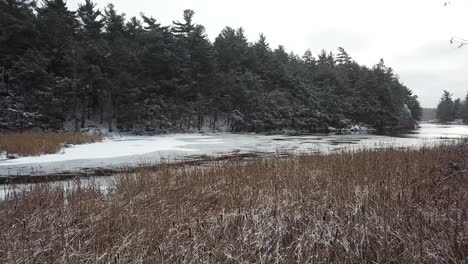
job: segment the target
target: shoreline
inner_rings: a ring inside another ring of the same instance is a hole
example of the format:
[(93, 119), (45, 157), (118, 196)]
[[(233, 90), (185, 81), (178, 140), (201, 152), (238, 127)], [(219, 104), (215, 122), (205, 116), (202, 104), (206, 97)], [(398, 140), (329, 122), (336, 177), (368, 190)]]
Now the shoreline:
[(160, 136), (125, 136), (117, 137), (92, 144), (72, 146), (63, 150), (60, 154), (45, 155), (34, 157), (21, 157), (17, 159), (0, 161), (0, 181), (7, 182), (12, 178), (29, 177), (42, 177), (55, 176), (68, 179), (79, 176), (84, 177), (88, 175), (110, 174), (128, 170), (143, 165), (149, 167), (168, 162), (176, 163), (222, 156), (235, 156), (241, 153), (255, 155), (275, 155), (279, 153), (301, 154), (314, 153), (327, 153), (374, 148), (401, 147), (418, 147), (437, 144), (451, 141), (468, 136), (468, 127), (455, 126), (449, 129), (432, 125), (426, 126), (408, 134), (391, 135), (387, 134), (383, 135), (364, 133), (330, 134), (326, 135), (318, 134), (299, 136), (244, 134), (221, 133), (213, 134), (180, 134)]
[[(162, 167), (174, 168), (188, 165), (192, 166), (208, 164), (213, 162), (226, 161), (230, 160), (232, 161), (236, 161), (261, 158), (271, 158), (266, 153), (262, 154), (254, 153), (240, 153), (236, 154), (232, 154), (216, 156), (208, 156), (204, 158), (200, 158), (191, 160), (171, 162), (151, 165), (146, 165), (117, 169), (106, 169), (98, 168), (94, 170), (83, 172), (57, 173), (38, 175), (5, 176), (0, 176), (0, 187), (5, 185), (24, 184), (35, 184), (65, 181), (77, 179), (83, 179), (95, 177), (102, 177), (117, 176), (120, 174), (135, 173), (144, 170), (156, 170)], [(289, 157), (288, 153), (283, 153), (282, 156)]]

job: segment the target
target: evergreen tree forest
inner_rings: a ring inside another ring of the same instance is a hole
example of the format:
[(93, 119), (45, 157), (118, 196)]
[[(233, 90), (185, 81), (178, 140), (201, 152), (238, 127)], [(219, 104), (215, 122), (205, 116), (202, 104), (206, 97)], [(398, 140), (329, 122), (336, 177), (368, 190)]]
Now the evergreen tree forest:
[(443, 94), (437, 107), (436, 115), (439, 122), (444, 123), (451, 122), (457, 120), (462, 120), (463, 124), (468, 124), (468, 93), (466, 96), (465, 100), (463, 101), (459, 98), (452, 100), (453, 95), (449, 92), (445, 90)]
[(90, 124), (104, 126), (110, 130), (159, 132), (225, 128), (233, 132), (275, 132), (289, 130), (304, 132), (326, 131), (330, 127), (343, 128), (352, 124), (364, 124), (380, 129), (408, 126), (421, 117), (422, 110), (415, 94), (399, 81), (397, 74), (382, 61), (371, 67), (360, 65), (342, 48), (332, 52), (324, 50), (317, 54), (308, 51), (302, 56), (286, 52), (285, 46), (271, 47), (263, 33), (253, 43), (247, 39), (243, 28), (224, 28), (212, 43), (206, 34), (204, 26), (196, 23), (195, 11), (185, 10), (179, 19), (168, 25), (161, 25), (157, 19), (142, 13), (140, 17), (127, 17), (111, 4), (100, 11), (91, 0), (84, 1), (77, 10), (69, 10), (64, 0), (44, 0), (39, 3), (28, 0), (0, 0), (0, 130), (24, 131), (29, 129), (60, 130), (67, 125), (76, 132)]

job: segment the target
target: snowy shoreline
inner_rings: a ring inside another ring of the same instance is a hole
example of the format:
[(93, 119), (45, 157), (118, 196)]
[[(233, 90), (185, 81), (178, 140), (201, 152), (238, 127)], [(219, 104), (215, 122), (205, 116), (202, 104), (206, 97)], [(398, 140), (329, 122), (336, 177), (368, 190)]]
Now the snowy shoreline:
[(282, 153), (298, 154), (307, 153), (328, 153), (346, 150), (356, 150), (366, 148), (404, 147), (415, 147), (435, 143), (445, 139), (452, 138), (468, 137), (468, 126), (445, 126), (429, 124), (422, 124), (421, 128), (410, 133), (394, 137), (362, 133), (354, 133), (342, 135), (336, 134), (318, 134), (294, 136), (278, 135), (238, 134), (223, 133), (209, 134), (179, 134), (152, 136), (135, 136), (127, 135), (115, 136), (96, 143), (71, 146), (63, 149), (62, 153), (31, 157), (24, 157), (8, 160), (0, 160), (0, 177), (72, 174), (89, 174), (96, 171), (112, 171), (116, 169), (177, 162), (196, 159), (198, 157), (214, 157), (236, 153), (242, 154), (251, 153), (265, 153), (269, 154)]

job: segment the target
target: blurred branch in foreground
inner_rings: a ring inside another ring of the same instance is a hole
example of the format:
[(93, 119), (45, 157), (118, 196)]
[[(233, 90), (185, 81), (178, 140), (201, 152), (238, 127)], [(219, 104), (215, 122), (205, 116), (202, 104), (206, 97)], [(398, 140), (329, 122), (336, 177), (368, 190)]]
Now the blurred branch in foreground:
[(451, 38), (450, 43), (453, 45), (457, 45), (459, 49), (460, 48), (463, 47), (463, 46), (468, 44), (468, 40), (458, 37), (454, 36), (456, 37), (452, 37), (452, 40)]

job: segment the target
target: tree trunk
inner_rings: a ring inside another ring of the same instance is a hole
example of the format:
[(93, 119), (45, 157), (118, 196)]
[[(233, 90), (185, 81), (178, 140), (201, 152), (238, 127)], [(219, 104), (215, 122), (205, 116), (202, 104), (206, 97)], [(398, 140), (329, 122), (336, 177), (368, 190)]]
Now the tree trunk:
[(174, 112), (176, 111), (172, 111), (171, 116), (171, 127), (174, 128), (175, 119), (175, 115)]
[(107, 120), (108, 124), (108, 128), (109, 132), (112, 132), (113, 130), (113, 124), (112, 126), (114, 114), (113, 110), (113, 106), (111, 102), (110, 104), (110, 107)]
[(109, 132), (112, 132), (113, 130), (112, 123), (114, 115), (114, 110), (112, 96), (112, 92), (111, 92), (107, 95), (106, 102), (106, 108), (105, 110), (106, 120)]
[(189, 112), (189, 116), (188, 120), (187, 129), (190, 130), (191, 128), (191, 122), (192, 116), (192, 112)]
[(102, 126), (103, 122), (103, 106), (101, 103), (100, 108), (100, 123)]
[(78, 96), (77, 77), (77, 54), (75, 48), (74, 50), (73, 48), (72, 53), (74, 55), (73, 64), (73, 74), (72, 89), (73, 93), (74, 109), (74, 131), (77, 132), (79, 131), (79, 124), (78, 105)]
[(86, 103), (85, 90), (85, 86), (83, 86), (81, 94), (81, 128), (83, 129), (85, 126), (86, 108)]
[(212, 129), (215, 130), (216, 128), (216, 124), (218, 120), (218, 110), (216, 109), (214, 113), (213, 122), (213, 124)]
[[(20, 116), (20, 132), (23, 133), (24, 131), (24, 118), (22, 114)], [(24, 107), (23, 109), (23, 114), (24, 112)]]
[(183, 128), (183, 117), (181, 114), (180, 119), (179, 129), (182, 130)]
[(204, 124), (204, 119), (203, 112), (199, 112), (198, 115), (198, 125), (197, 123), (198, 130), (201, 130)]
[(91, 118), (91, 110), (95, 116), (95, 110), (94, 106), (92, 109), (93, 104), (92, 106), (93, 99), (92, 84), (89, 84), (89, 93), (90, 97), (87, 104), (87, 119), (90, 120)]

